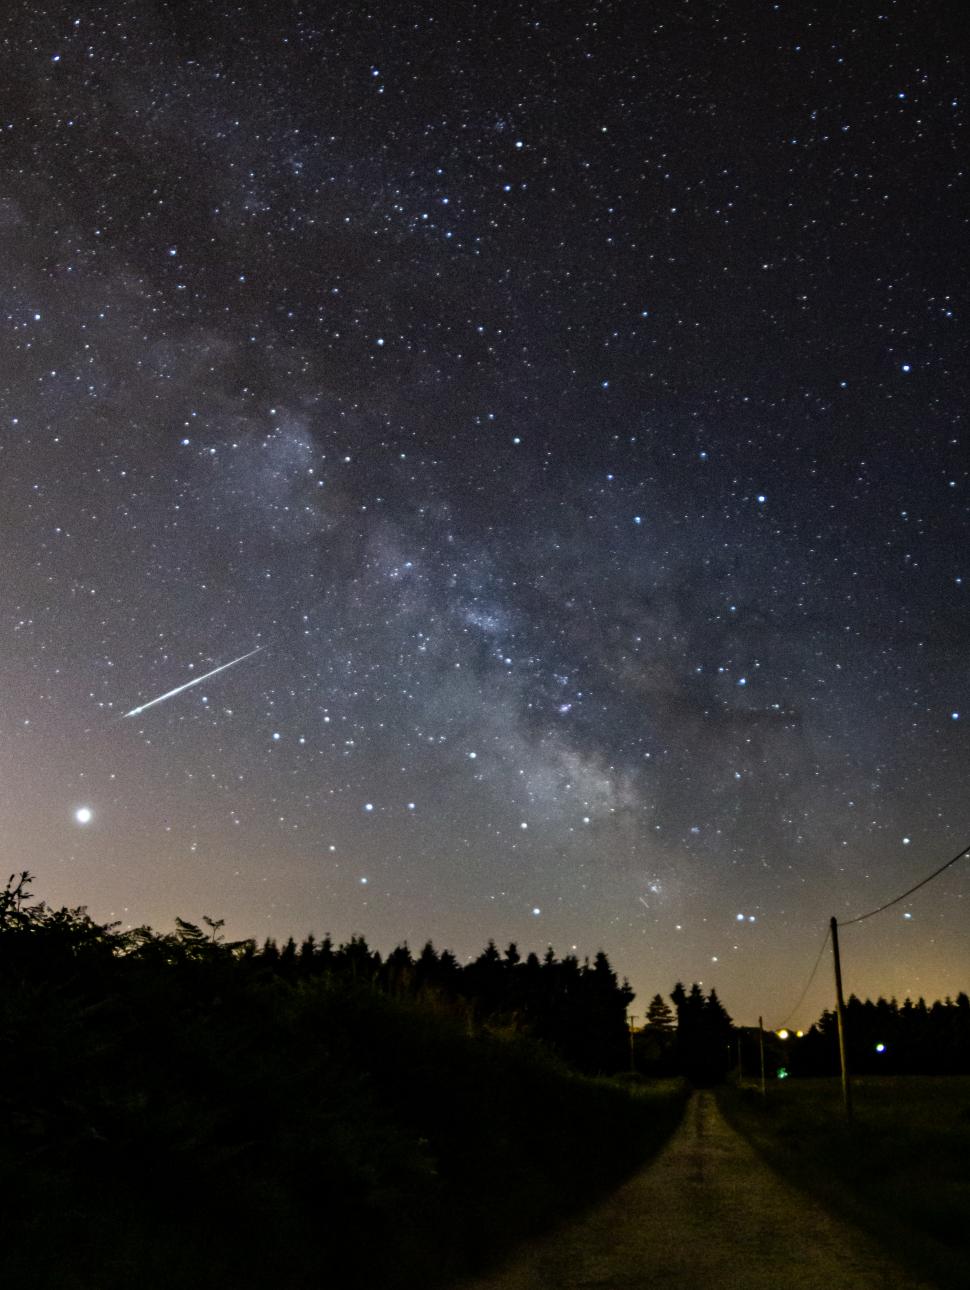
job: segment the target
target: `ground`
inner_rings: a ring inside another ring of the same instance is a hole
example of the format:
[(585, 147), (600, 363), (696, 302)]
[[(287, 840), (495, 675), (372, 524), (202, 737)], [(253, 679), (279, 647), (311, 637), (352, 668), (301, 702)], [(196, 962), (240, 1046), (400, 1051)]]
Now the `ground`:
[(682, 1124), (660, 1156), (604, 1202), (577, 1221), (519, 1248), (503, 1268), (487, 1276), (463, 1282), (459, 1290), (679, 1290), (930, 1290), (931, 1282), (913, 1279), (855, 1227), (839, 1220), (772, 1171), (722, 1116), (710, 1091), (694, 1093)]

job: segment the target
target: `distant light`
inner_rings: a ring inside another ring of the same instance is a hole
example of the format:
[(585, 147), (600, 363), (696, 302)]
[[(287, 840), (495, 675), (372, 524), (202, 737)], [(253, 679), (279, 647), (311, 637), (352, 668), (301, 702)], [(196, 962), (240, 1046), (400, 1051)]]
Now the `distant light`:
[(777, 1032), (778, 1039), (779, 1038), (786, 1041), (789, 1036), (789, 1032), (787, 1029), (782, 1029)]
[(366, 877), (361, 877), (360, 880), (360, 884), (363, 885), (367, 885), (368, 883), (368, 878)]
[(795, 1033), (797, 1038), (800, 1038), (804, 1037), (804, 1032), (801, 1030), (797, 1030)]
[(541, 916), (541, 907), (532, 907), (532, 916)]
[(908, 912), (904, 912), (903, 917), (906, 920), (912, 920), (913, 916), (911, 912), (907, 911)]
[(762, 494), (757, 494), (757, 502), (760, 504), (764, 504), (766, 501), (766, 495)]
[(951, 714), (951, 719), (955, 721), (960, 719), (960, 713), (957, 711), (953, 711)]
[(634, 524), (638, 526), (642, 524), (642, 517), (638, 515), (633, 518)]
[(364, 811), (369, 813), (373, 812), (374, 808), (373, 803), (365, 803), (364, 807)]
[(900, 366), (903, 373), (907, 373), (911, 372), (911, 365), (908, 363), (904, 363)]
[(741, 922), (745, 921), (745, 915), (742, 913), (738, 913), (736, 916), (736, 921)]
[(413, 802), (409, 802), (407, 805), (407, 810), (412, 811), (416, 809), (416, 804)]
[(909, 845), (911, 841), (910, 837), (904, 836), (902, 839), (902, 845)]
[(780, 1081), (789, 1077), (789, 1073), (786, 1067), (779, 1067), (777, 1071), (777, 1077)]
[(882, 1053), (886, 1051), (886, 1046), (882, 1043), (877, 1043), (875, 1046), (875, 1052)]
[(90, 823), (93, 818), (93, 812), (91, 808), (86, 806), (81, 806), (75, 812), (75, 819), (78, 824), (85, 825)]
[(528, 823), (526, 822), (521, 822), (520, 827), (520, 829), (525, 830), (529, 829), (528, 828)]

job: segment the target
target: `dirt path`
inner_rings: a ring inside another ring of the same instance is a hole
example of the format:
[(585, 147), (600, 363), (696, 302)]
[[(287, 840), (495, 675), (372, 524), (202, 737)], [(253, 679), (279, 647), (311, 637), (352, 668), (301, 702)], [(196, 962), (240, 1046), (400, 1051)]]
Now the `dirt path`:
[(913, 1280), (858, 1230), (840, 1222), (782, 1180), (724, 1120), (711, 1093), (699, 1092), (691, 1098), (684, 1121), (659, 1157), (602, 1204), (562, 1230), (523, 1246), (504, 1269), (490, 1276), (463, 1282), (459, 1290), (703, 1290), (933, 1290), (929, 1283)]

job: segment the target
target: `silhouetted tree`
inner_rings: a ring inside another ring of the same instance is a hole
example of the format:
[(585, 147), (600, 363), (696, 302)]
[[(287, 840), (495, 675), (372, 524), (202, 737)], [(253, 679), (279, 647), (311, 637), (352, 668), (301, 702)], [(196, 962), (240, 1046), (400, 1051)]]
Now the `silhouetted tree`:
[(674, 1070), (676, 1034), (674, 1013), (658, 992), (651, 999), (646, 1011), (643, 1028), (634, 1037), (635, 1066), (641, 1073), (660, 1075)]
[(682, 983), (677, 983), (670, 996), (676, 1007), (677, 1017), (676, 1053), (679, 1070), (696, 1084), (708, 1085), (722, 1080), (729, 1064), (729, 1045), (733, 1024), (713, 989), (706, 999), (699, 984), (694, 983), (687, 992)]
[(652, 998), (648, 1006), (645, 1018), (645, 1027), (662, 1035), (673, 1035), (675, 1027), (674, 1014), (661, 995), (657, 993)]

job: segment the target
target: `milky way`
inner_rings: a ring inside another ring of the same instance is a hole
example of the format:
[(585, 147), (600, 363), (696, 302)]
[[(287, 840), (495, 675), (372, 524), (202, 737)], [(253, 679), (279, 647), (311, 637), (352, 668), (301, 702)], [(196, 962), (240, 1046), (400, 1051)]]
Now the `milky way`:
[[(839, 14), (814, 4), (405, 6), (369, 16), (356, 7), (136, 5), (87, 10), (15, 5), (4, 20), (0, 230), (0, 421), (2, 833), (9, 869), (32, 869), (38, 894), (132, 924), (212, 913), (240, 936), (362, 931), (380, 949), (427, 939), (472, 954), (489, 938), (584, 955), (603, 947), (642, 996), (694, 978), (715, 986), (739, 1021), (786, 1011), (802, 987), (831, 913), (848, 918), (895, 895), (970, 840), (966, 787), (968, 695), (965, 122), (955, 38), (936, 6), (888, 4)], [(908, 903), (844, 936), (848, 988), (864, 993), (955, 994), (970, 978), (963, 898), (970, 881), (959, 865)], [(260, 654), (205, 686), (191, 681), (258, 645)], [(804, 1005), (806, 1022), (829, 1000), (821, 979)], [(164, 705), (130, 704), (192, 683)]]

